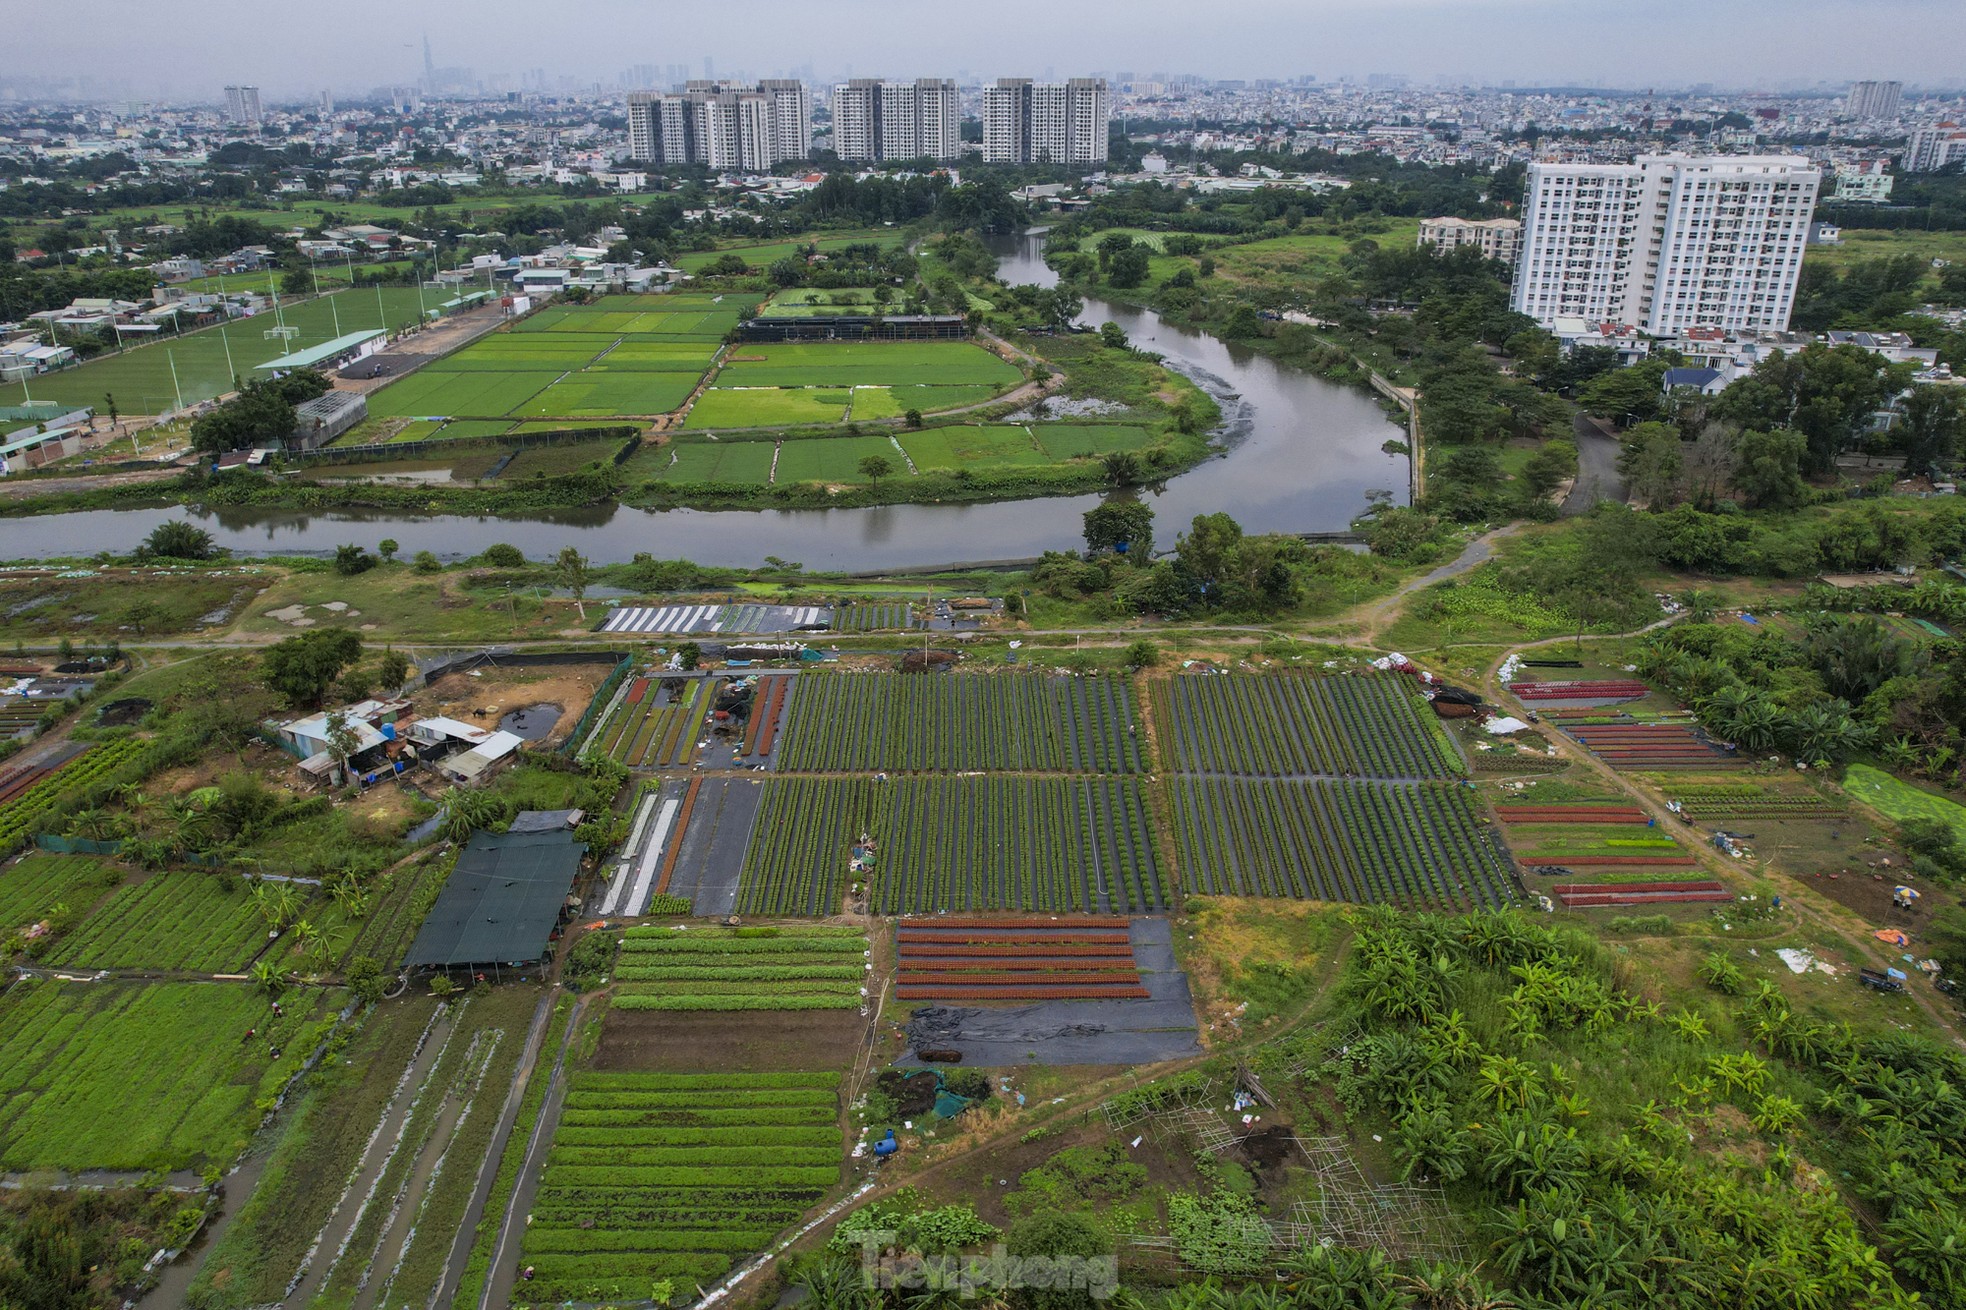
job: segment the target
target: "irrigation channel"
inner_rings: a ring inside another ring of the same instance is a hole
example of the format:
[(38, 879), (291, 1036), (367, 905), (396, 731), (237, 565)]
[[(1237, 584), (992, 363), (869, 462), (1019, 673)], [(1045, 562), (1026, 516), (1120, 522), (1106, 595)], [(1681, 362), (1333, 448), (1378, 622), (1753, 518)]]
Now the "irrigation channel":
[[(187, 516), (239, 553), (330, 553), (341, 543), (394, 537), (406, 555), (427, 549), (445, 559), (461, 558), (502, 540), (534, 557), (550, 557), (570, 542), (597, 563), (625, 562), (638, 552), (720, 566), (756, 567), (768, 556), (797, 560), (816, 570), (864, 571), (1030, 559), (1043, 550), (1079, 547), (1081, 514), (1101, 497), (1080, 496), (961, 505), (910, 504), (835, 510), (730, 511), (648, 510), (612, 505), (518, 516), (412, 515), (390, 512), (162, 508), (88, 511), (0, 520), (0, 558), (70, 557), (132, 550), (159, 522)], [(1406, 458), (1383, 452), (1385, 441), (1404, 437), (1373, 397), (1167, 322), (1153, 312), (1087, 298), (1081, 324), (1118, 323), (1137, 347), (1158, 353), (1215, 397), (1223, 408), (1222, 454), (1146, 494), (1156, 509), (1163, 548), (1198, 514), (1229, 510), (1248, 531), (1342, 532), (1376, 488), (1406, 502)], [(1011, 283), (1055, 283), (1056, 277), (1040, 258), (1041, 233), (996, 238), (1001, 273)]]

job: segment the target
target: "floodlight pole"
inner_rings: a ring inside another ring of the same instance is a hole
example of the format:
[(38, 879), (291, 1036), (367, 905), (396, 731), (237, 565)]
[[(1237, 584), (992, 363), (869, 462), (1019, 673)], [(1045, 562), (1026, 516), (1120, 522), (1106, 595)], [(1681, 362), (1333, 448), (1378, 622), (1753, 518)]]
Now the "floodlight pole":
[(178, 411), (181, 412), (185, 409), (178, 377), (175, 367), (174, 353), (167, 348), (167, 358), (172, 376)]

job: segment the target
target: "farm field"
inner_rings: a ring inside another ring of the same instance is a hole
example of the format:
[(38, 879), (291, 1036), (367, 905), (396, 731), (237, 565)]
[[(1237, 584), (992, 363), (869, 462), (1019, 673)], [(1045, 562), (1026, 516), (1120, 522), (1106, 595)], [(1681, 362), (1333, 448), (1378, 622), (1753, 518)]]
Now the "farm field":
[(1002, 387), (990, 385), (905, 385), (882, 386), (860, 384), (853, 387), (851, 419), (869, 421), (902, 417), (910, 408), (927, 414), (982, 404), (1003, 391)]
[(776, 427), (841, 423), (852, 395), (845, 389), (716, 386), (705, 391), (691, 408), (685, 423), (686, 428)]
[(916, 468), (923, 471), (965, 468), (1050, 464), (1053, 458), (1041, 448), (1028, 429), (1015, 426), (986, 427), (962, 425), (902, 433), (897, 440)]
[(143, 968), (242, 974), (268, 943), (268, 926), (241, 880), (230, 874), (181, 872), (154, 874), (139, 883), (121, 888), (48, 954), (47, 962), (56, 966), (93, 969)]
[(843, 1146), (838, 1120), (836, 1073), (584, 1073), (573, 1077), (525, 1232), (521, 1260), (536, 1271), (525, 1296), (539, 1303), (603, 1300), (617, 1287), (646, 1288), (659, 1279), (674, 1279), (679, 1287), (711, 1284), (739, 1259), (763, 1249), (840, 1181)]
[[(837, 907), (860, 834), (874, 837), (871, 903), (876, 914), (915, 914), (954, 910), (1141, 912), (1159, 908), (1165, 901), (1143, 788), (1131, 778), (991, 778), (801, 779), (779, 776), (766, 781), (762, 807), (741, 872), (737, 904), (744, 914), (825, 914)], [(807, 690), (802, 683), (798, 708), (803, 712)]]
[(1154, 686), (1163, 762), (1170, 771), (1274, 777), (1313, 774), (1390, 778), (1438, 778), (1461, 772), (1450, 746), (1406, 680), (1396, 675), (1318, 676), (1295, 674), (1176, 676)]
[(1897, 821), (1915, 817), (1935, 819), (1949, 824), (1959, 835), (1962, 842), (1966, 842), (1966, 807), (1911, 785), (1868, 765), (1856, 764), (1847, 769), (1844, 786), (1851, 794), (1887, 817)]
[(675, 257), (675, 266), (687, 272), (696, 272), (725, 255), (734, 254), (740, 256), (750, 268), (762, 269), (779, 259), (800, 255), (810, 246), (824, 253), (855, 245), (877, 244), (883, 246), (899, 245), (901, 237), (891, 230), (868, 230), (809, 238), (758, 243), (724, 245), (715, 250), (686, 252)]
[(636, 675), (629, 679), (624, 693), (589, 739), (588, 751), (598, 751), (631, 767), (665, 767), (686, 765), (695, 754), (698, 730), (715, 696), (717, 679), (676, 679), (673, 689), (654, 676)]
[[(262, 334), (276, 323), (271, 313), (189, 332), (33, 379), (31, 386), (35, 400), (101, 406), (105, 392), (113, 393), (123, 414), (160, 414), (176, 408), (180, 390), (186, 406), (232, 391), (235, 372), (249, 374), (257, 364), (334, 339), (337, 313), (342, 334), (379, 327), (394, 331), (418, 322), (420, 312), (417, 288), (382, 288), (379, 306), (376, 289), (350, 290), (319, 299), (282, 303), (280, 318), (299, 333), (289, 341), (269, 340)], [(22, 404), (25, 393), (20, 383), (0, 384), (0, 406)]]
[(0, 855), (10, 853), (28, 840), (36, 820), (69, 790), (85, 786), (113, 770), (146, 748), (140, 739), (126, 737), (89, 747), (84, 753), (66, 759), (52, 771), (21, 778), (8, 785), (9, 794), (0, 813)]
[(778, 446), (776, 483), (790, 483), (806, 481), (836, 484), (863, 484), (872, 481), (859, 467), (860, 461), (871, 455), (881, 455), (898, 471), (904, 467), (895, 445), (885, 436), (848, 436), (786, 441)]
[(120, 868), (91, 857), (36, 854), (29, 855), (0, 873), (0, 933), (11, 933), (51, 916), (58, 905), (66, 905), (73, 914), (81, 915), (124, 876)]
[(624, 416), (651, 416), (667, 413), (682, 406), (696, 386), (696, 375), (664, 372), (589, 372), (558, 379), (508, 411), (526, 418), (609, 419)]
[(1289, 781), (1184, 777), (1170, 780), (1172, 823), (1190, 894), (1276, 897), (1426, 908), (1498, 908), (1516, 901), (1506, 861), (1482, 827), (1465, 788), (1435, 783), (1404, 784), (1358, 781)]
[(1149, 995), (1136, 964), (1127, 920), (1112, 918), (1063, 918), (1056, 916), (1039, 919), (940, 919), (900, 922), (896, 929), (897, 953), (895, 1000), (927, 999), (980, 1001), (1083, 999), (1144, 999)]
[(257, 1104), (287, 1082), (331, 1024), (335, 994), (311, 990), (291, 994), (282, 1016), (272, 1014), (267, 997), (245, 985), (224, 983), (82, 984), (27, 980), (14, 985), (0, 1011), (0, 1169), (178, 1169), (231, 1160), (259, 1120)]
[(781, 750), (781, 769), (858, 772), (992, 770), (1133, 773), (1142, 770), (1140, 742), (1134, 728), (1139, 717), (1130, 682), (1114, 675), (1080, 678), (1014, 673), (923, 678), (884, 674), (807, 674), (801, 678), (799, 700)]
[(625, 931), (614, 975), (613, 1004), (616, 1008), (671, 1011), (719, 1011), (859, 1009), (865, 1002), (868, 974), (866, 935), (856, 929), (815, 925), (795, 928), (630, 928)]
[(1717, 819), (1810, 819), (1835, 818), (1844, 812), (1844, 808), (1815, 792), (1745, 784), (1737, 785), (1676, 785), (1669, 788), (1672, 799), (1679, 801), (1687, 816), (1696, 820)]
[(671, 442), (657, 457), (662, 461), (651, 475), (657, 480), (690, 483), (714, 483), (764, 485), (770, 482), (777, 443), (769, 441), (720, 441), (716, 442)]
[(968, 342), (904, 342), (744, 343), (732, 348), (717, 379), (719, 385), (775, 387), (870, 385), (986, 385), (1005, 389), (1023, 380), (1018, 369), (981, 346)]

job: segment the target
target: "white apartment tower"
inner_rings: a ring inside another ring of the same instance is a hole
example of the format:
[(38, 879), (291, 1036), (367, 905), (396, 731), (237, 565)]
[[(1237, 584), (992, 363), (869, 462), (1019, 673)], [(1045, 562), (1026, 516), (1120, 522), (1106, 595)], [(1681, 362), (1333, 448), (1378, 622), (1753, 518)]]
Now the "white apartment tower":
[(1861, 119), (1881, 119), (1894, 118), (1898, 115), (1902, 93), (1902, 83), (1898, 81), (1859, 81), (1852, 84), (1846, 103), (1847, 110), (1853, 117)]
[(1641, 156), (1630, 165), (1529, 164), (1511, 307), (1549, 328), (1560, 316), (1615, 323), (1661, 336), (1700, 326), (1732, 330), (1786, 330), (1822, 172), (1800, 156), (1695, 157), (1673, 154)]
[(1903, 160), (1904, 171), (1908, 173), (1935, 172), (1966, 158), (1966, 132), (1955, 122), (1943, 122), (1911, 132)]
[(907, 81), (856, 79), (835, 86), (832, 99), (834, 150), (845, 162), (871, 162), (927, 158), (939, 161), (953, 161), (960, 153), (960, 110), (957, 89), (951, 80), (926, 78)]
[(681, 93), (631, 92), (628, 105), (629, 153), (637, 161), (662, 164), (701, 164), (723, 171), (763, 171), (782, 161), (805, 157), (810, 152), (810, 128), (803, 85), (794, 83), (773, 85), (750, 91), (710, 81), (691, 81)]
[(983, 89), (984, 162), (994, 163), (1054, 163), (1072, 165), (1104, 163), (1108, 157), (1109, 92), (1104, 79), (1076, 78), (1063, 83), (1035, 83), (1029, 79), (1005, 78)]
[(225, 88), (227, 103), (227, 118), (233, 123), (249, 125), (259, 125), (263, 118), (258, 87), (250, 85), (230, 85)]

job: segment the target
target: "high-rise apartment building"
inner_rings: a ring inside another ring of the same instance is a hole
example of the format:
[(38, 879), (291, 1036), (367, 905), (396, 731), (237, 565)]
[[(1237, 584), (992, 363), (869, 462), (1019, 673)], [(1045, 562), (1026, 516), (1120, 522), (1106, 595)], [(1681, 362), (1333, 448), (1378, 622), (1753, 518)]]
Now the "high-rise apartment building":
[(1909, 173), (1936, 172), (1956, 162), (1966, 161), (1966, 132), (1957, 123), (1943, 122), (1933, 126), (1919, 129), (1911, 133), (1903, 159), (1903, 169)]
[(957, 90), (953, 80), (928, 78), (905, 81), (859, 78), (835, 86), (832, 95), (833, 147), (842, 160), (853, 162), (923, 159), (951, 161), (960, 154), (960, 109)]
[(1036, 83), (1029, 79), (1005, 78), (983, 89), (983, 152), (985, 163), (1055, 163), (1071, 165), (1104, 163), (1108, 157), (1109, 93), (1105, 79), (1077, 78), (1061, 83)]
[(1521, 238), (1521, 222), (1515, 219), (1468, 220), (1455, 217), (1441, 217), (1421, 220), (1417, 244), (1432, 245), (1444, 251), (1467, 245), (1477, 246), (1485, 257), (1513, 266), (1517, 260)]
[(227, 118), (234, 123), (258, 126), (262, 121), (262, 112), (258, 87), (250, 85), (230, 85), (225, 88), (227, 100)]
[(810, 152), (809, 104), (802, 84), (775, 80), (751, 91), (710, 80), (693, 80), (679, 93), (631, 92), (628, 105), (629, 153), (637, 161), (662, 164), (694, 163), (725, 171), (762, 171), (784, 161), (806, 157)]
[(1862, 119), (1883, 119), (1896, 117), (1899, 111), (1902, 94), (1902, 83), (1898, 81), (1859, 81), (1852, 84), (1846, 103), (1847, 111), (1854, 117)]
[(1626, 325), (1657, 335), (1708, 326), (1729, 330), (1786, 330), (1822, 173), (1801, 156), (1696, 157), (1672, 154), (1640, 156), (1632, 165), (1533, 163), (1529, 166), (1511, 307), (1548, 327), (1560, 316)]

